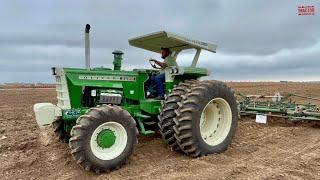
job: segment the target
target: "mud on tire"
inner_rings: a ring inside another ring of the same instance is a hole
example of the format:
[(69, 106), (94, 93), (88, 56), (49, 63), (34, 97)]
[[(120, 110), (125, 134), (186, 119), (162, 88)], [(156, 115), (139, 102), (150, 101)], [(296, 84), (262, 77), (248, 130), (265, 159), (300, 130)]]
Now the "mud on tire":
[[(133, 153), (133, 148), (137, 141), (137, 136), (138, 132), (135, 121), (127, 111), (122, 109), (118, 106), (114, 106), (102, 105), (89, 109), (86, 115), (83, 115), (78, 118), (76, 125), (72, 128), (71, 133), (71, 137), (69, 141), (69, 145), (71, 149), (71, 152), (77, 163), (87, 170), (93, 171), (97, 173), (104, 172), (108, 172), (114, 169), (118, 169), (124, 164), (128, 161), (129, 156)], [(113, 152), (109, 149), (101, 149), (96, 149), (92, 144), (96, 143), (92, 141), (93, 134), (102, 126), (109, 123), (114, 124), (118, 126), (125, 134), (122, 138), (117, 141), (109, 148), (116, 145), (119, 147), (120, 140), (125, 143), (121, 150), (117, 149)], [(109, 159), (110, 155), (115, 155), (116, 157)], [(103, 157), (107, 154), (109, 157)], [(106, 151), (110, 150), (110, 152)]]
[(225, 152), (224, 151), (228, 148), (235, 133), (238, 117), (238, 112), (236, 99), (231, 89), (221, 82), (215, 81), (199, 81), (193, 83), (187, 91), (187, 93), (183, 98), (178, 108), (175, 112), (176, 116), (173, 120), (175, 124), (173, 127), (174, 132), (174, 136), (178, 145), (182, 150), (184, 152), (190, 156), (195, 157), (203, 156), (208, 154)]

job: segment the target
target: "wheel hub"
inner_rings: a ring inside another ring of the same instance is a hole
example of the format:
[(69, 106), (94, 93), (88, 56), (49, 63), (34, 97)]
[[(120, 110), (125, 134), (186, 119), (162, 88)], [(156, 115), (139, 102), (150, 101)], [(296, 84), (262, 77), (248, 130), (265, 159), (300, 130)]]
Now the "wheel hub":
[(97, 137), (97, 144), (102, 148), (109, 148), (113, 145), (115, 144), (116, 138), (116, 137), (113, 131), (109, 129), (104, 129), (100, 132), (99, 133)]

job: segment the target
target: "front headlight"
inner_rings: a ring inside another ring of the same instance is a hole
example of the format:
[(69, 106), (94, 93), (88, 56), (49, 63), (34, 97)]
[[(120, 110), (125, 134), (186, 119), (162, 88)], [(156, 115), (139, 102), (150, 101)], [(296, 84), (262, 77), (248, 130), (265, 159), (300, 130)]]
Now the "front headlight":
[(179, 71), (177, 67), (172, 67), (170, 71), (170, 74), (177, 74)]

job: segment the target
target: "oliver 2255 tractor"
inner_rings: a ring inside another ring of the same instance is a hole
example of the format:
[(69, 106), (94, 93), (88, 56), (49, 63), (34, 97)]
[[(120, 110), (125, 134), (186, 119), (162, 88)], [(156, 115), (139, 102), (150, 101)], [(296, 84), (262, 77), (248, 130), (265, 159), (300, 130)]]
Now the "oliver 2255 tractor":
[(120, 168), (129, 158), (137, 141), (137, 134), (148, 135), (159, 130), (163, 138), (172, 149), (186, 154), (192, 157), (198, 157), (214, 153), (220, 153), (227, 149), (234, 135), (237, 124), (238, 116), (237, 102), (231, 89), (221, 82), (210, 80), (199, 81), (199, 77), (208, 76), (208, 69), (196, 67), (199, 56), (202, 49), (216, 53), (216, 45), (187, 38), (165, 31), (161, 31), (128, 40), (130, 45), (154, 52), (159, 53), (162, 48), (169, 48), (173, 59), (184, 49), (195, 49), (196, 53), (190, 66), (186, 67), (168, 67), (161, 71), (165, 73), (165, 99), (161, 101), (151, 98), (150, 94), (157, 94), (156, 89), (151, 77), (161, 73), (155, 69), (147, 69), (121, 70), (122, 51), (114, 51), (113, 69), (101, 67), (97, 68), (90, 68), (90, 61), (89, 36), (90, 24), (85, 27), (85, 46), (86, 68), (51, 68), (56, 80), (57, 104), (45, 103), (34, 104), (35, 117), (40, 126), (52, 125), (59, 138), (68, 142), (73, 156), (78, 164), (87, 170), (91, 170), (98, 173)]

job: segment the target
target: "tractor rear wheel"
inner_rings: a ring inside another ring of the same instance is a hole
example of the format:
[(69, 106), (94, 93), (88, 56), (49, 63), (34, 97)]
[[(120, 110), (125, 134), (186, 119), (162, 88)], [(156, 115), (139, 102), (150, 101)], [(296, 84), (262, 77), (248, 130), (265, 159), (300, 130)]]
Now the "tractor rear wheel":
[(185, 96), (181, 102), (180, 106), (176, 111), (177, 116), (174, 120), (175, 124), (173, 127), (174, 131), (174, 135), (180, 148), (187, 154), (193, 157), (197, 157), (215, 153), (220, 153), (226, 150), (230, 144), (236, 129), (238, 117), (238, 111), (236, 99), (231, 89), (221, 82), (215, 81), (199, 81), (194, 83), (193, 83)]
[(128, 112), (117, 106), (102, 105), (94, 108), (89, 109), (86, 115), (83, 115), (79, 117), (76, 124), (71, 131), (71, 137), (69, 141), (69, 145), (71, 149), (71, 152), (78, 164), (79, 164), (87, 170), (91, 170), (97, 173), (119, 169), (121, 165), (125, 164), (132, 153), (134, 144), (136, 144), (138, 131), (134, 120)]
[(174, 136), (174, 132), (173, 127), (175, 125), (173, 120), (176, 116), (175, 110), (179, 107), (178, 103), (182, 102), (182, 97), (186, 94), (188, 89), (194, 81), (189, 80), (181, 83), (177, 85), (165, 99), (162, 103), (161, 107), (160, 108), (160, 114), (158, 117), (159, 122), (158, 123), (160, 130), (159, 130), (163, 138), (171, 148), (173, 150), (179, 151), (180, 147), (178, 145)]

